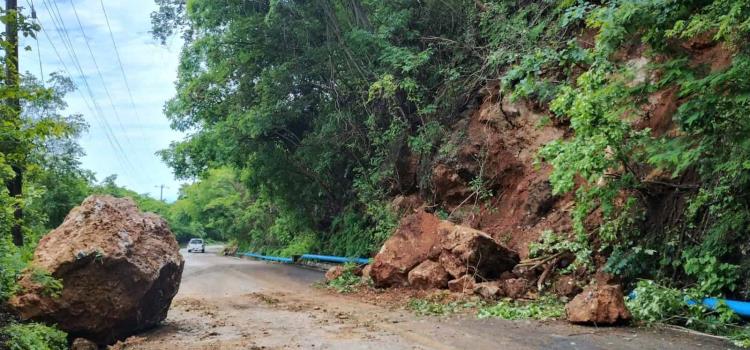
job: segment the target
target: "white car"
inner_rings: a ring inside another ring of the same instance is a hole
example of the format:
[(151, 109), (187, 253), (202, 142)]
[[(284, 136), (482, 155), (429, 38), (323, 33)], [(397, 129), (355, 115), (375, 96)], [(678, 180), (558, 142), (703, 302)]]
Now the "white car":
[(205, 253), (205, 245), (203, 239), (194, 238), (189, 241), (189, 242), (187, 246), (187, 251), (190, 252), (198, 252)]

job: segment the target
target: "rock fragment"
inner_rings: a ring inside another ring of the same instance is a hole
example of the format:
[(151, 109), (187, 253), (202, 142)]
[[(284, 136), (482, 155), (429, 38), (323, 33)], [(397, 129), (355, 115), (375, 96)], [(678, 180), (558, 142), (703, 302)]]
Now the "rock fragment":
[(438, 263), (430, 260), (426, 260), (409, 272), (408, 277), (409, 285), (414, 288), (421, 289), (438, 289), (447, 287), (449, 276), (443, 267)]
[(586, 288), (571, 301), (566, 306), (566, 312), (568, 321), (572, 323), (581, 324), (606, 325), (611, 325), (625, 322), (631, 319), (631, 315), (625, 304), (622, 289), (620, 285), (593, 285)]

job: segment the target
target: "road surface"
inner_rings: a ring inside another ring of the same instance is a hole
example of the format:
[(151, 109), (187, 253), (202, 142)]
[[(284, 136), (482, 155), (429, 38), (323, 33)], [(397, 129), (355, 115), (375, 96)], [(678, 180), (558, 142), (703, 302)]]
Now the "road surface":
[(210, 249), (206, 254), (184, 253), (186, 264), (179, 293), (173, 302), (168, 318), (161, 327), (128, 339), (125, 343), (116, 345), (115, 349), (223, 350), (236, 349), (436, 349), (635, 349), (732, 349), (727, 342), (675, 332), (627, 328), (592, 328), (572, 326), (562, 322), (511, 321), (491, 319), (478, 320), (471, 315), (447, 317), (419, 317), (406, 310), (392, 309), (363, 302), (352, 297), (337, 295), (312, 285), (324, 278), (321, 272), (290, 266), (214, 255), (216, 249)]

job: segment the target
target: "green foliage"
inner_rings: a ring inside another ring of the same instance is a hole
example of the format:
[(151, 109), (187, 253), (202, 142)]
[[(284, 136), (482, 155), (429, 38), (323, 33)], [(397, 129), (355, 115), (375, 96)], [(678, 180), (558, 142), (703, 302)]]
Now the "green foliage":
[[(745, 254), (750, 202), (744, 194), (750, 183), (750, 176), (745, 165), (750, 148), (746, 137), (750, 122), (746, 115), (749, 65), (745, 42), (736, 39), (749, 31), (737, 16), (748, 11), (746, 2), (711, 1), (707, 2), (631, 1), (597, 3), (580, 1), (563, 6), (565, 12), (575, 11), (578, 19), (584, 12), (588, 27), (598, 30), (595, 47), (586, 55), (578, 55), (588, 68), (573, 81), (568, 81), (558, 88), (550, 107), (557, 119), (568, 120), (575, 133), (571, 139), (555, 141), (544, 147), (539, 156), (555, 167), (550, 179), (556, 193), (575, 191), (574, 230), (578, 241), (589, 236), (584, 223), (594, 210), (600, 210), (605, 222), (597, 231), (602, 252), (611, 252), (608, 268), (625, 276), (676, 277), (679, 284), (697, 283), (701, 291), (710, 295), (738, 292), (738, 280), (746, 280), (741, 267)], [(680, 105), (673, 118), (680, 130), (677, 136), (666, 137), (632, 125), (649, 95), (673, 86), (679, 89)], [(691, 63), (688, 55), (673, 39), (690, 40), (710, 32), (734, 54), (728, 68), (712, 70), (703, 65)], [(655, 226), (645, 227), (646, 212), (659, 206), (658, 192), (677, 188), (688, 205), (676, 208), (676, 215)], [(640, 42), (648, 46), (647, 58), (663, 54), (661, 63), (638, 67), (613, 55), (624, 46)], [(516, 81), (542, 69), (544, 62), (556, 62), (547, 55), (540, 54), (512, 68), (507, 79)], [(653, 182), (648, 178), (649, 172), (671, 173), (674, 185), (667, 181)], [(679, 183), (691, 173), (699, 178), (684, 187)], [(564, 71), (577, 64), (562, 60), (559, 65)], [(524, 87), (519, 86), (519, 96), (531, 96)], [(740, 294), (748, 295), (747, 285), (742, 285)], [(537, 74), (534, 80), (543, 82), (545, 76)]]
[(680, 290), (663, 286), (648, 280), (640, 280), (633, 292), (634, 297), (627, 299), (627, 305), (636, 320), (649, 324), (665, 323), (685, 326), (705, 332), (728, 335), (738, 346), (747, 347), (750, 333), (747, 325), (730, 309), (722, 303), (714, 310), (709, 309), (699, 302), (687, 302), (702, 300), (705, 294), (701, 289), (695, 288)]
[[(425, 3), (358, 0), (312, 2), (300, 1), (263, 1), (239, 4), (216, 1), (157, 0), (158, 10), (152, 16), (154, 37), (164, 42), (168, 36), (181, 32), (186, 40), (179, 69), (176, 96), (164, 106), (175, 130), (190, 131), (190, 137), (160, 153), (180, 177), (210, 179), (210, 169), (229, 167), (242, 174), (242, 185), (257, 198), (250, 200), (259, 210), (237, 215), (245, 227), (228, 234), (256, 250), (276, 250), (293, 241), (277, 230), (274, 234), (266, 232), (279, 220), (278, 228), (291, 229), (290, 235), (316, 235), (320, 249), (347, 255), (370, 255), (390, 234), (398, 218), (388, 207), (388, 198), (400, 189), (396, 162), (408, 152), (426, 160), (438, 150), (451, 151), (441, 147), (447, 127), (453, 124), (474, 93), (506, 65), (535, 52), (539, 43), (549, 43), (550, 53), (567, 46), (566, 32), (578, 22), (572, 15), (565, 27), (554, 24), (565, 12), (550, 1), (521, 2), (509, 0), (486, 2), (481, 9), (471, 0), (430, 1)], [(206, 227), (204, 218), (180, 214), (179, 230), (200, 236)], [(582, 58), (574, 46), (551, 59), (549, 66)], [(481, 200), (490, 197), (481, 175), (472, 184)]]
[(575, 41), (571, 40), (564, 49), (548, 48), (538, 49), (533, 53), (526, 55), (504, 75), (502, 79), (503, 87), (511, 91), (511, 99), (515, 101), (522, 98), (533, 100), (538, 103), (546, 104), (553, 100), (559, 90), (559, 80), (571, 75), (570, 69), (577, 66), (584, 66), (590, 64), (589, 52), (580, 47)]
[(431, 154), (435, 147), (442, 139), (444, 132), (440, 124), (434, 121), (426, 124), (420, 128), (416, 135), (410, 137), (408, 143), (409, 147), (413, 152), (422, 156), (427, 156)]
[(542, 233), (538, 242), (534, 242), (529, 245), (529, 257), (534, 258), (541, 258), (567, 252), (572, 253), (575, 257), (575, 261), (559, 273), (569, 273), (581, 266), (591, 267), (593, 264), (591, 260), (591, 249), (588, 240), (585, 236), (579, 236), (575, 239), (569, 239), (563, 235), (554, 232), (550, 230), (546, 230)]
[(0, 304), (5, 302), (16, 293), (19, 287), (16, 282), (19, 277), (22, 270), (26, 267), (26, 263), (23, 257), (21, 248), (14, 246), (11, 242), (9, 237), (5, 236), (6, 237), (0, 237)]
[(63, 288), (63, 284), (61, 280), (53, 277), (49, 272), (32, 266), (30, 271), (31, 275), (31, 281), (41, 286), (42, 288), (42, 294), (53, 298), (57, 298), (61, 295)]
[(421, 316), (442, 316), (460, 313), (484, 306), (484, 302), (480, 300), (476, 301), (470, 300), (456, 300), (450, 301), (444, 300), (446, 296), (442, 294), (438, 294), (427, 298), (411, 298), (407, 304), (407, 308)]
[[(397, 216), (387, 203), (393, 195), (430, 191), (428, 181), (420, 181), (418, 188), (403, 189), (397, 164), (406, 157), (418, 156), (420, 168), (436, 157), (449, 160), (458, 149), (456, 140), (446, 140), (446, 132), (470, 105), (478, 88), (500, 78), (502, 91), (514, 99), (529, 99), (540, 109), (549, 108), (554, 125), (570, 125), (570, 137), (545, 145), (538, 159), (552, 165), (551, 183), (555, 194), (575, 192), (572, 235), (545, 232), (540, 243), (531, 247), (533, 257), (570, 251), (576, 255), (576, 263), (589, 265), (593, 254), (609, 257), (606, 268), (631, 280), (641, 276), (671, 282), (676, 288), (695, 286), (702, 294), (750, 297), (750, 245), (750, 195), (750, 119), (747, 112), (750, 99), (749, 0), (627, 1), (475, 1), (465, 0), (402, 2), (365, 0), (232, 2), (201, 0), (158, 0), (159, 10), (153, 14), (154, 35), (163, 41), (172, 33), (182, 33), (187, 40), (182, 53), (175, 97), (164, 106), (174, 128), (191, 134), (160, 154), (180, 177), (201, 180), (185, 188), (168, 215), (180, 237), (235, 238), (243, 249), (285, 255), (312, 249), (348, 256), (372, 254), (396, 225)], [(668, 133), (639, 126), (652, 94), (676, 88), (678, 109), (672, 118), (677, 129)], [(684, 42), (705, 40), (708, 35), (730, 52), (731, 63), (722, 69), (694, 60), (695, 49), (685, 49)], [(476, 200), (488, 199), (492, 194), (481, 170), (469, 179)], [(629, 52), (638, 52), (650, 61), (645, 65), (630, 59)], [(602, 224), (591, 232), (591, 217), (600, 217)], [(419, 169), (418, 179), (429, 178), (429, 171)], [(504, 315), (508, 305), (500, 305), (495, 312)]]
[[(674, 322), (708, 332), (733, 335), (738, 332), (747, 335), (747, 329), (737, 330), (735, 321), (723, 309), (712, 313), (699, 306), (685, 306), (678, 288), (691, 286), (688, 292), (694, 298), (727, 295), (747, 298), (750, 292), (747, 237), (750, 232), (749, 167), (750, 144), (747, 137), (750, 125), (747, 115), (750, 67), (746, 37), (750, 30), (745, 19), (750, 13), (750, 1), (609, 1), (601, 2), (572, 0), (558, 4), (562, 26), (583, 22), (598, 33), (594, 47), (585, 51), (571, 46), (570, 58), (560, 50), (541, 50), (526, 56), (504, 75), (504, 86), (510, 89), (514, 98), (528, 98), (541, 102), (551, 101), (549, 106), (556, 119), (569, 123), (574, 132), (571, 138), (552, 142), (541, 149), (540, 158), (555, 167), (550, 179), (555, 193), (575, 192), (576, 204), (573, 214), (574, 241), (588, 247), (591, 235), (597, 235), (596, 248), (609, 257), (606, 268), (627, 278), (646, 277), (669, 283), (670, 287), (639, 283), (647, 297), (633, 301), (638, 317), (649, 322)], [(677, 88), (679, 99), (677, 111), (672, 117), (678, 131), (666, 134), (635, 126), (633, 121), (644, 117), (643, 108), (651, 94)], [(727, 67), (709, 66), (710, 62), (697, 62), (694, 52), (686, 51), (682, 43), (711, 39), (731, 56)], [(646, 47), (643, 55), (654, 63), (642, 66), (622, 58), (626, 47)], [(595, 211), (604, 221), (594, 232), (588, 232), (586, 222)], [(537, 250), (552, 252), (553, 248), (532, 246), (532, 254)], [(567, 244), (562, 242), (550, 243), (544, 237), (542, 245)], [(652, 174), (666, 174), (654, 180)]]
[(9, 350), (64, 350), (68, 349), (67, 337), (66, 333), (52, 327), (37, 323), (29, 323), (25, 324), (13, 324), (0, 330), (7, 338), (3, 347)]
[(359, 268), (356, 264), (347, 263), (343, 267), (344, 269), (342, 274), (338, 277), (332, 280), (327, 283), (329, 288), (333, 289), (340, 293), (344, 294), (353, 292), (359, 287), (367, 283), (367, 281), (364, 281), (361, 277), (356, 275), (355, 270)]
[(509, 299), (500, 301), (496, 304), (480, 308), (478, 314), (478, 318), (489, 318), (491, 317), (511, 320), (530, 319), (542, 320), (555, 319), (561, 319), (565, 314), (564, 303), (555, 297), (549, 296), (545, 296), (535, 300), (529, 301), (511, 300)]
[(241, 183), (235, 171), (229, 168), (217, 168), (207, 172), (202, 181), (182, 187), (177, 201), (168, 207), (166, 215), (169, 219), (173, 231), (179, 240), (183, 242), (195, 237), (225, 241), (231, 238), (244, 239), (248, 227), (243, 221), (246, 209), (253, 205), (253, 198)]

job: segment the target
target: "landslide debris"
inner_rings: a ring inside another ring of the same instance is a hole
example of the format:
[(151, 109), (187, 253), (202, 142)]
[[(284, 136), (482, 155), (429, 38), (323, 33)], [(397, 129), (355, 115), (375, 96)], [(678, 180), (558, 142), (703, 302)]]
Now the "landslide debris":
[(426, 260), (436, 258), (440, 253), (440, 239), (438, 231), (438, 227), (441, 223), (440, 219), (433, 215), (422, 211), (403, 218), (395, 232), (384, 244), (374, 259), (369, 274), (377, 287), (401, 286), (408, 285), (408, 273), (419, 264)]
[(418, 289), (441, 288), (464, 291), (473, 291), (475, 282), (497, 279), (505, 272), (511, 271), (520, 260), (518, 253), (507, 248), (485, 233), (471, 228), (455, 224), (438, 218), (432, 214), (421, 211), (403, 218), (394, 235), (386, 241), (381, 250), (376, 256), (370, 268), (370, 276), (378, 287), (401, 286), (411, 286)]
[[(22, 319), (54, 323), (73, 337), (82, 337), (100, 344), (110, 344), (141, 330), (155, 326), (165, 319), (172, 300), (178, 290), (184, 263), (178, 244), (165, 221), (154, 213), (141, 213), (131, 199), (106, 196), (91, 196), (69, 213), (63, 223), (40, 240), (33, 257), (32, 270), (23, 276), (20, 283), (25, 290), (10, 300), (11, 309)], [(37, 282), (33, 270), (45, 270), (64, 284), (59, 297), (46, 293), (44, 286)]]

